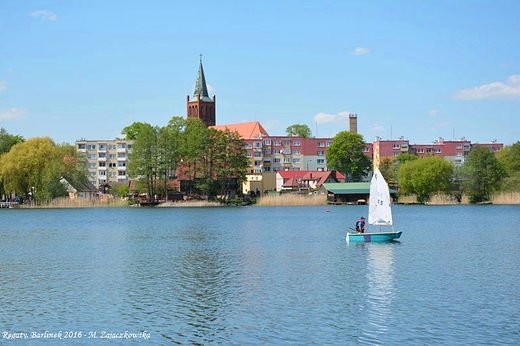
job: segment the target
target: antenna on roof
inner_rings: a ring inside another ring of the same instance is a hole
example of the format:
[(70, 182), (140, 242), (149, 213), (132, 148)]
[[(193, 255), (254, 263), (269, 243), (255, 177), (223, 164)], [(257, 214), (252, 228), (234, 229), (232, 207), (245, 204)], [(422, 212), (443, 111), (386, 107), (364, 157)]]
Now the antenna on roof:
[(199, 54), (200, 63), (202, 63), (202, 54)]

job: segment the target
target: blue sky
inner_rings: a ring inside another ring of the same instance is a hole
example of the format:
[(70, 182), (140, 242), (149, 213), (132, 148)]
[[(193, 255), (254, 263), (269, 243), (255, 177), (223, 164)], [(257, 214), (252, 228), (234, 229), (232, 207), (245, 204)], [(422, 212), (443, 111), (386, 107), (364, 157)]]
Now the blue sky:
[(414, 143), (429, 143), (440, 137), (449, 140), (465, 137), (473, 142), (487, 143), (495, 139), (507, 145), (520, 141), (520, 20), (520, 0), (355, 1), (344, 0), (296, 1), (97, 1), (35, 1), (1, 0), (0, 5), (0, 125), (10, 133), (28, 138), (48, 136), (58, 143), (73, 143), (78, 139), (115, 139), (124, 127), (138, 121), (164, 127), (172, 116), (186, 116), (186, 95), (192, 95), (201, 53), (210, 94), (217, 96), (217, 125), (258, 120), (271, 135), (284, 135), (287, 126), (306, 123), (317, 137), (333, 137), (337, 132), (348, 129), (348, 113), (358, 114), (358, 130), (369, 143), (375, 138), (392, 139), (402, 136)]

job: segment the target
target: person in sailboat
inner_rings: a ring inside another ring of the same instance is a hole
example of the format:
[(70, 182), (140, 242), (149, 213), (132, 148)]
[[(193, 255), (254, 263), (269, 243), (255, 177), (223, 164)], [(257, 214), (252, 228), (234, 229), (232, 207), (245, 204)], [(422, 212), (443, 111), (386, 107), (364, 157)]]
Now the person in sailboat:
[(358, 233), (364, 233), (365, 227), (365, 218), (363, 216), (358, 220), (356, 221), (355, 228)]

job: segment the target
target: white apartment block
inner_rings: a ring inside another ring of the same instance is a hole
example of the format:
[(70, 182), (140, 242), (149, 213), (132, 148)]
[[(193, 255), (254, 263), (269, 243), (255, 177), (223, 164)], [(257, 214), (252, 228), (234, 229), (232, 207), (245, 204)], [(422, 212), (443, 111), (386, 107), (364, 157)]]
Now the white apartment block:
[(115, 140), (82, 140), (76, 141), (76, 149), (80, 152), (85, 153), (87, 160), (88, 180), (98, 188), (108, 183), (123, 183), (128, 182), (127, 167), (129, 160), (129, 155), (132, 151), (133, 141), (117, 139)]

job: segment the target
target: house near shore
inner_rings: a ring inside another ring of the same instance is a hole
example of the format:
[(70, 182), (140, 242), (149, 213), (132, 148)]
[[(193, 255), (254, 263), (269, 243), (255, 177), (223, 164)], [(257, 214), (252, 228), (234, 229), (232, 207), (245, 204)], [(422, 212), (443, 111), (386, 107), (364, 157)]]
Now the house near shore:
[[(351, 182), (349, 183), (326, 183), (321, 186), (318, 191), (327, 195), (327, 203), (332, 204), (365, 204), (369, 203), (370, 187), (370, 182)], [(392, 201), (396, 201), (396, 195), (397, 191), (393, 189), (390, 189), (390, 193)]]
[(100, 195), (100, 191), (90, 182), (80, 183), (82, 184), (76, 184), (76, 186), (71, 185), (65, 178), (61, 178), (60, 182), (67, 190), (70, 199), (74, 200), (78, 199), (79, 200), (91, 200), (98, 199)]

